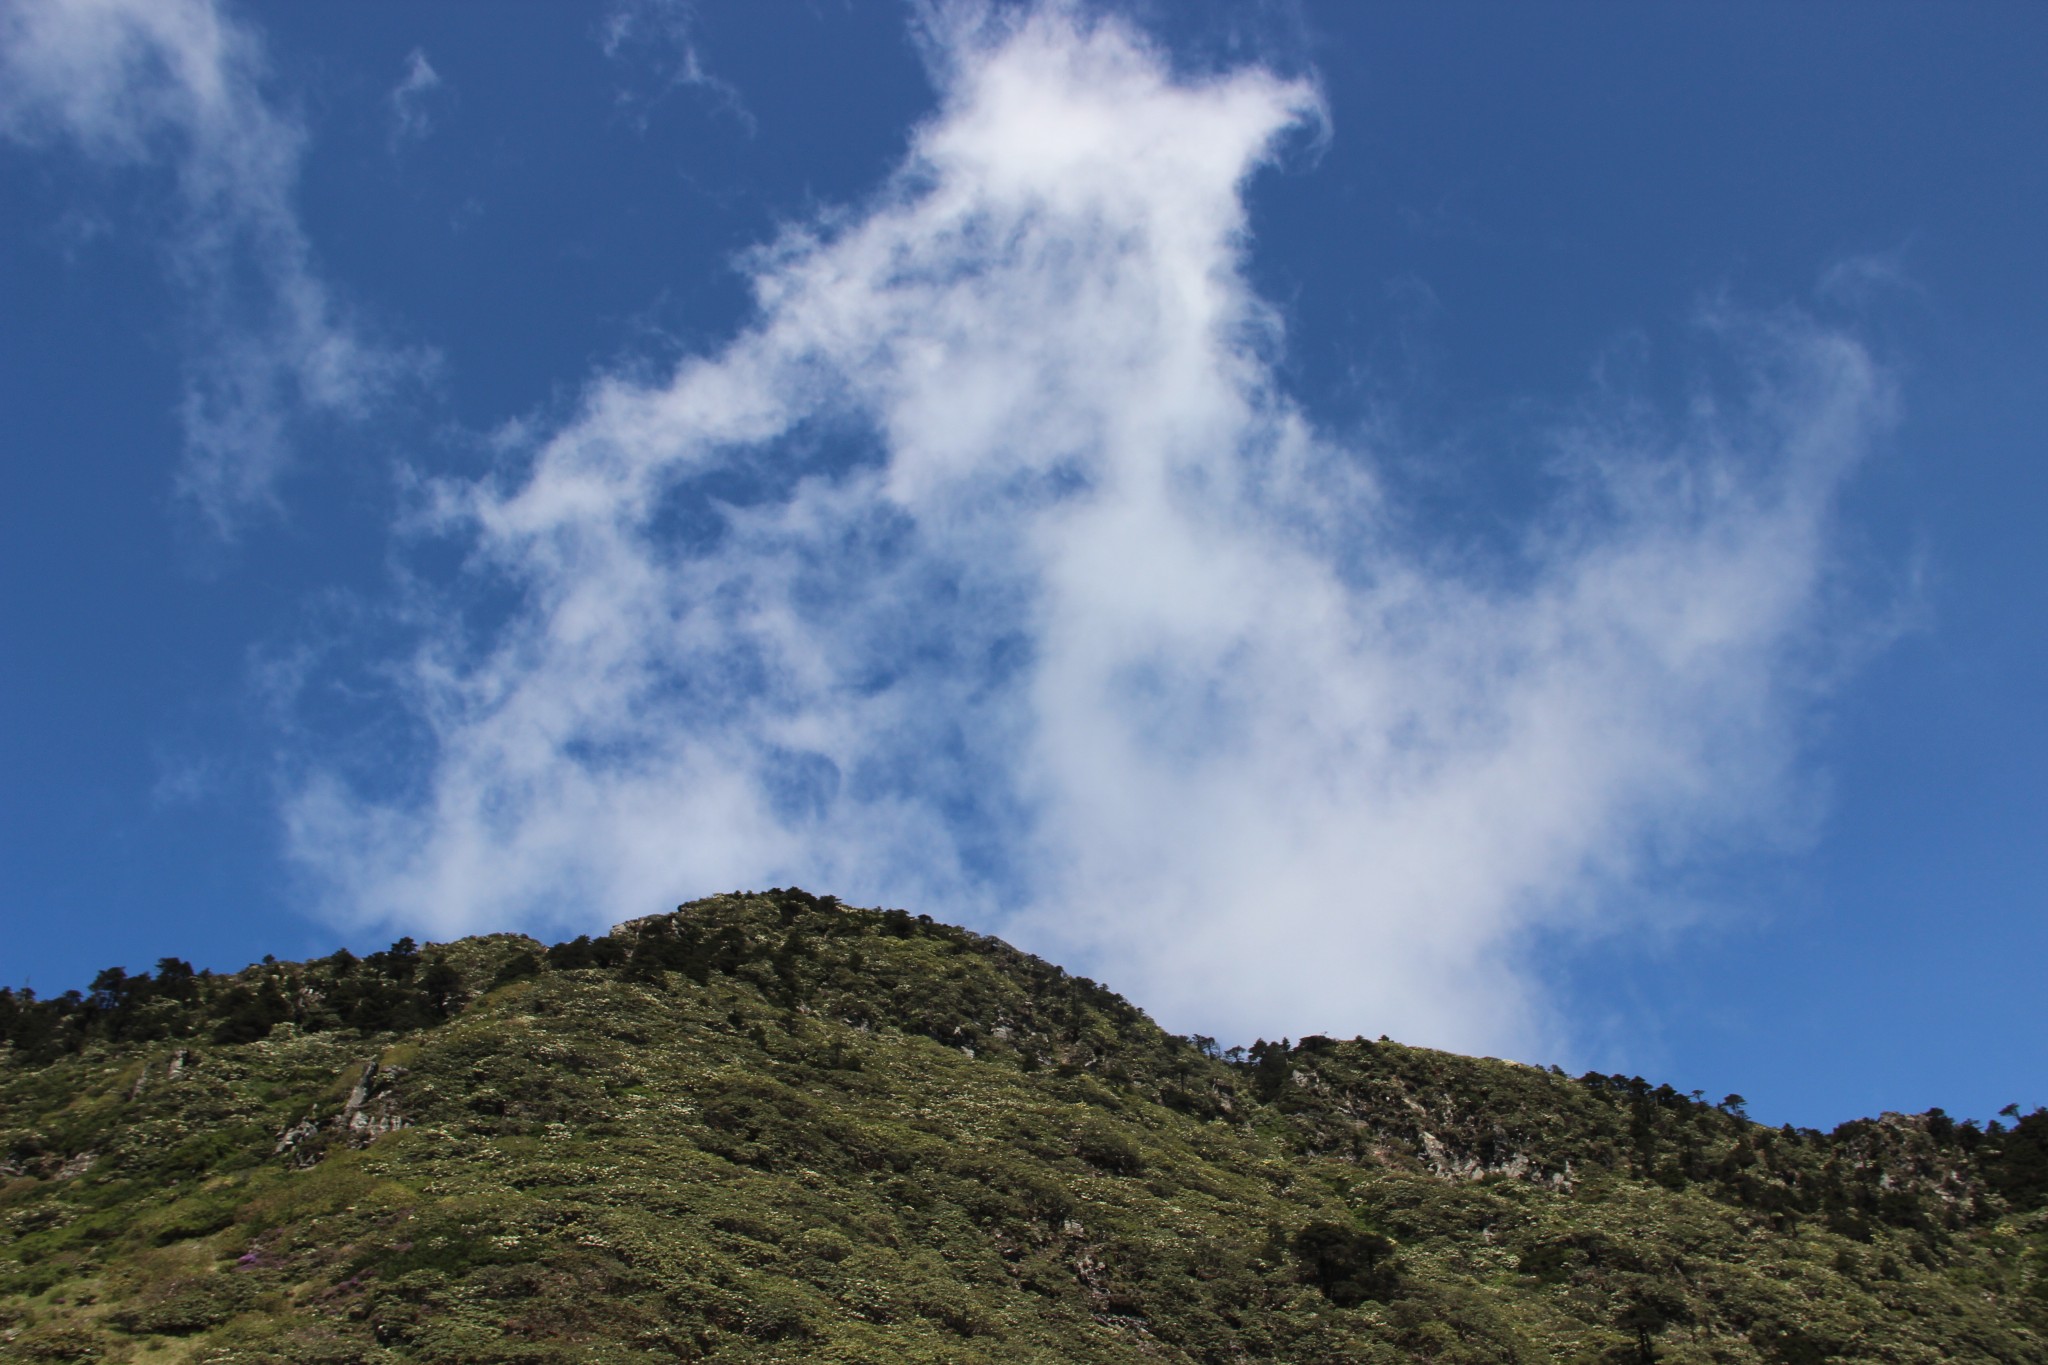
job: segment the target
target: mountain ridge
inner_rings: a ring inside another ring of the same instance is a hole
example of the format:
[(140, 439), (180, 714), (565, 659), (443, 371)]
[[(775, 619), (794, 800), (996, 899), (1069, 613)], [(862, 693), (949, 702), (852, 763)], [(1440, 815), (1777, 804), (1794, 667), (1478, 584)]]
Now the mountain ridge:
[(977, 1360), (2048, 1360), (2048, 1112), (1981, 1127), (1931, 1112), (1854, 1121), (1829, 1133), (1766, 1126), (1667, 1087), (1357, 1039), (1301, 1038), (1237, 1050), (1167, 1034), (1121, 996), (996, 940), (921, 917), (778, 889), (708, 898), (550, 947), (514, 934), (215, 973), (102, 974), (91, 992), (47, 1002), (0, 992), (0, 1350), (28, 1359), (248, 1361)]

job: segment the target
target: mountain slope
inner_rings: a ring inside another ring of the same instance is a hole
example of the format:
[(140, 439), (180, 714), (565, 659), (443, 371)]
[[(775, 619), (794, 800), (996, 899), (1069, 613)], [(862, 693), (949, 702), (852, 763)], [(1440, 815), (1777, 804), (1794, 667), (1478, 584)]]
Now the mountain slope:
[(26, 1360), (266, 1362), (987, 1361), (2048, 1361), (2048, 1113), (1981, 1130), (1932, 1114), (1847, 1124), (1833, 1135), (1772, 1129), (1633, 1078), (1582, 1077), (1362, 1040), (1263, 1044), (1242, 1055), (1165, 1034), (1118, 996), (995, 941), (930, 921), (783, 891), (713, 898), (553, 949), (505, 935), (207, 977), (168, 962), (147, 978), (104, 973), (91, 995), (51, 1001), (0, 995), (0, 1356)]

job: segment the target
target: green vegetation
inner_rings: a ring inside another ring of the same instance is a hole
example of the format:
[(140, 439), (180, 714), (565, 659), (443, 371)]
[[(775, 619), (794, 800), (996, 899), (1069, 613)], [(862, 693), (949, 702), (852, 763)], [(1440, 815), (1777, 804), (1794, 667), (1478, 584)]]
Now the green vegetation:
[(211, 976), (168, 960), (150, 975), (101, 974), (90, 992), (46, 1000), (0, 991), (0, 1357), (28, 1361), (350, 1362), (1009, 1361), (1598, 1362), (2048, 1361), (2048, 1111), (1979, 1126), (1934, 1113), (1852, 1122), (1830, 1134), (1754, 1125), (1734, 1095), (1717, 1105), (1630, 1077), (1581, 1076), (1376, 1042), (1310, 1038), (1229, 1051), (1164, 1033), (1115, 994), (992, 940), (919, 917), (778, 891), (715, 898), (555, 947), (505, 935)]

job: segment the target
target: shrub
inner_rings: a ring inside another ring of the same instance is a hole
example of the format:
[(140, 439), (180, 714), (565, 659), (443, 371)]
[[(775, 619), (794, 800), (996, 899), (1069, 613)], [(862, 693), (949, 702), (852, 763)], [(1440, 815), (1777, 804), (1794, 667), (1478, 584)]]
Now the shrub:
[(1328, 1300), (1341, 1307), (1350, 1307), (1366, 1301), (1385, 1299), (1397, 1283), (1391, 1262), (1394, 1245), (1388, 1238), (1357, 1227), (1320, 1219), (1303, 1226), (1293, 1238), (1293, 1250), (1301, 1262), (1304, 1278), (1317, 1286)]

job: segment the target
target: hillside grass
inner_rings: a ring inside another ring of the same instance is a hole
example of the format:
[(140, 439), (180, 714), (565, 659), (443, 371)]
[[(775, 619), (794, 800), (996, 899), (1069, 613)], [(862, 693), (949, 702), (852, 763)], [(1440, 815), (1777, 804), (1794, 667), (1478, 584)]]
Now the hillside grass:
[[(1112, 993), (985, 938), (927, 920), (783, 892), (719, 897), (556, 948), (498, 935), (357, 964), (269, 964), (199, 984), (171, 1010), (149, 988), (103, 993), (98, 1017), (43, 1019), (0, 1065), (0, 1357), (29, 1361), (394, 1363), (1323, 1361), (1598, 1362), (2048, 1361), (2048, 1235), (2025, 1134), (1896, 1115), (1826, 1134), (1774, 1129), (1633, 1078), (1583, 1077), (1363, 1040), (1260, 1044), (1242, 1057), (1165, 1033)], [(133, 996), (152, 1024), (111, 1024)]]

